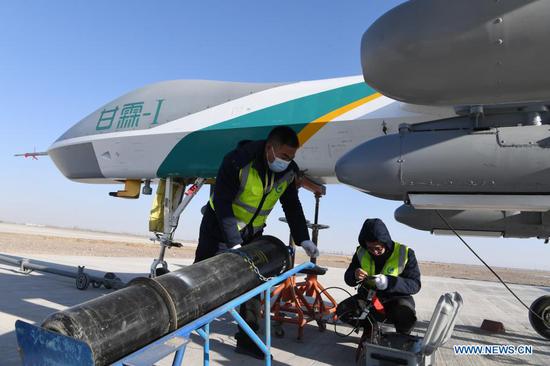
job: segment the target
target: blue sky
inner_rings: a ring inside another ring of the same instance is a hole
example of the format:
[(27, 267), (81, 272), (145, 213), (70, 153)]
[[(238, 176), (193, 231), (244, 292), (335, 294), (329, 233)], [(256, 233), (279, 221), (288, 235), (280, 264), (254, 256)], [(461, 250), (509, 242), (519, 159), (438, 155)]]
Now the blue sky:
[[(118, 187), (74, 183), (63, 177), (47, 157), (38, 161), (13, 158), (13, 153), (47, 149), (51, 143), (72, 125), (100, 106), (126, 92), (153, 82), (172, 79), (206, 79), (261, 82), (309, 80), (360, 74), (359, 45), (362, 34), (375, 19), (401, 1), (211, 1), (192, 2), (172, 1), (44, 1), (0, 2), (0, 99), (2, 131), (0, 135), (0, 220), (146, 234), (151, 197), (145, 196), (138, 200), (122, 200), (109, 197), (107, 193)], [(438, 237), (411, 229), (394, 221), (393, 212), (401, 203), (377, 199), (343, 186), (329, 185), (327, 197), (321, 200), (321, 222), (332, 226), (320, 234), (320, 250), (353, 253), (358, 232), (366, 217), (380, 217), (386, 222), (395, 240), (412, 246), (420, 259), (464, 263), (478, 263), (454, 237)], [(469, 242), (492, 265), (550, 269), (547, 259), (550, 248), (538, 240), (469, 238)], [(206, 190), (200, 193), (181, 218), (178, 237), (197, 239), (200, 220), (199, 209), (207, 199)], [(283, 215), (279, 207), (269, 218), (268, 233), (287, 238), (288, 229), (276, 219)], [(302, 191), (301, 197), (307, 217), (312, 217), (314, 201), (310, 194)]]

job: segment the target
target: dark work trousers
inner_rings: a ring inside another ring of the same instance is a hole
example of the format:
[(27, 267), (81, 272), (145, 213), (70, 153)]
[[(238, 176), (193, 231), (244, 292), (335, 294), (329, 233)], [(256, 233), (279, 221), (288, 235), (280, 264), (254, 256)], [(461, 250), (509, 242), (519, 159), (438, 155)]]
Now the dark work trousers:
[[(200, 227), (198, 244), (196, 250), (194, 263), (196, 263), (214, 256), (222, 249), (227, 249), (223, 243), (223, 236), (214, 211), (209, 204), (205, 207), (204, 213)], [(222, 248), (219, 247), (221, 243)]]
[[(415, 303), (411, 295), (398, 295), (394, 296), (385, 296), (380, 298), (385, 310), (385, 316), (381, 314), (374, 314), (375, 321), (387, 321), (394, 324), (397, 332), (403, 334), (410, 334), (416, 322)], [(351, 315), (356, 316), (360, 315), (362, 307), (366, 304), (365, 300), (358, 294), (339, 303), (337, 309), (337, 314), (343, 321), (355, 326), (360, 326), (348, 320)], [(370, 323), (366, 322), (365, 324), (359, 324), (366, 328), (370, 327)]]
[[(200, 228), (199, 238), (194, 261), (196, 263), (214, 256), (219, 252), (228, 249), (223, 242), (223, 237), (214, 210), (208, 205), (204, 213)], [(260, 295), (259, 295), (240, 305), (239, 313), (251, 328), (256, 332), (260, 329), (261, 303)], [(239, 326), (239, 331), (236, 336), (239, 345), (254, 347), (253, 341), (249, 338), (243, 330)], [(261, 231), (244, 242), (243, 241), (242, 247), (262, 235)]]

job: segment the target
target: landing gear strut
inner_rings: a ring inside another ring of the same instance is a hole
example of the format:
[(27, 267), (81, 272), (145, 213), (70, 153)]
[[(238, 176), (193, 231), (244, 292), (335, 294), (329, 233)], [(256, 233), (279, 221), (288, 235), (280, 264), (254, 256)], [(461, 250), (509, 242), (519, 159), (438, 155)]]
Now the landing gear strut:
[(156, 237), (151, 240), (158, 240), (160, 245), (160, 250), (159, 257), (153, 260), (150, 269), (150, 277), (153, 278), (169, 272), (167, 263), (164, 258), (165, 254), (167, 248), (176, 247), (181, 247), (181, 244), (173, 241), (173, 236), (178, 224), (179, 219), (183, 211), (198, 192), (205, 182), (205, 178), (197, 178), (191, 186), (185, 191), (186, 187), (184, 183), (173, 185), (173, 178), (169, 177), (166, 180), (166, 186), (163, 204), (164, 218), (163, 233), (156, 233)]
[[(550, 295), (546, 295), (540, 297), (533, 302), (530, 308), (531, 308), (532, 312), (529, 312), (529, 320), (532, 326), (537, 333), (546, 338), (550, 340)], [(534, 315), (537, 314), (538, 316)]]

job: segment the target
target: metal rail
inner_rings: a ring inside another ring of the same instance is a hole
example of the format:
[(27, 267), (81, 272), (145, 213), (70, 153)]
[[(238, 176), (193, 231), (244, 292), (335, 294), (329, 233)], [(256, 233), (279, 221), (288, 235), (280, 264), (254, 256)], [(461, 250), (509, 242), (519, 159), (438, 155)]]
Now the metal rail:
[(3, 255), (0, 255), (0, 261), (19, 267), (20, 272), (27, 274), (31, 273), (33, 271), (37, 271), (72, 278), (74, 278), (76, 286), (79, 290), (84, 290), (88, 288), (90, 284), (96, 289), (102, 285), (108, 289), (119, 289), (127, 285), (119, 279), (114, 273), (110, 272), (105, 273), (102, 277), (92, 275), (84, 272), (85, 268), (84, 266), (73, 267), (67, 266), (73, 270), (61, 269), (33, 262), (27, 258)]

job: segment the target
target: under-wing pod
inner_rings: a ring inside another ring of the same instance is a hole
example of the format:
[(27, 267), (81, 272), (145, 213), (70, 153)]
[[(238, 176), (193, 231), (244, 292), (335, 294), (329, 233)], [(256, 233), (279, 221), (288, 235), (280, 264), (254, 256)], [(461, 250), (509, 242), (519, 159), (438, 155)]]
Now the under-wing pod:
[(547, 71), (550, 60), (550, 50), (548, 45), (550, 2), (538, 0), (459, 0), (418, 0), (406, 2), (390, 10), (371, 25), (362, 37), (361, 56), (364, 79), (371, 86), (386, 96), (409, 103), (433, 105), (471, 105), (550, 100), (550, 75)]
[(416, 209), (409, 205), (402, 205), (394, 213), (396, 220), (415, 229), (427, 231), (436, 234), (452, 235), (452, 231), (448, 228), (447, 223), (461, 235), (467, 235), (516, 238), (527, 238), (536, 237), (545, 239), (550, 237), (550, 212), (537, 212), (470, 210), (440, 210), (439, 212), (447, 222), (443, 221), (435, 210)]
[[(383, 136), (366, 142), (347, 153), (337, 162), (336, 171), (339, 180), (376, 196), (405, 200), (412, 194), (437, 194), (442, 196), (452, 194), (487, 195), (497, 194), (508, 197), (515, 197), (523, 195), (548, 195), (550, 191), (550, 161), (547, 156), (550, 146), (550, 129), (548, 125), (534, 126), (506, 127), (476, 129), (464, 126), (441, 123), (432, 125), (403, 126), (398, 134)], [(543, 211), (538, 206), (534, 211)], [(525, 207), (524, 211), (532, 211)]]

